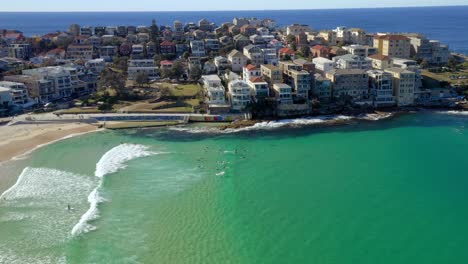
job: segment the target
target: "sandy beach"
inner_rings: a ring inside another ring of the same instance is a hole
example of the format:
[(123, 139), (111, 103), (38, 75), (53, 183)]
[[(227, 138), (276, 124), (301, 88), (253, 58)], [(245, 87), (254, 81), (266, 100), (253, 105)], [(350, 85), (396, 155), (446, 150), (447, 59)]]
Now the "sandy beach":
[(39, 123), (37, 124), (19, 124), (8, 126), (4, 125), (0, 127), (0, 163), (10, 160), (15, 157), (19, 156), (41, 145), (55, 141), (70, 135), (94, 131), (98, 127), (84, 123)]

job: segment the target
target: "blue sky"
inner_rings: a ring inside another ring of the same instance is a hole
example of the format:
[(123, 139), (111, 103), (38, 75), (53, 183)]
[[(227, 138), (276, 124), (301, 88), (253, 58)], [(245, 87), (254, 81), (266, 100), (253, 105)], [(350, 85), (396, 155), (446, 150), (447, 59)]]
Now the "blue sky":
[(230, 0), (226, 1), (212, 0), (139, 0), (135, 1), (103, 0), (81, 0), (75, 1), (53, 0), (6, 0), (0, 6), (0, 11), (187, 11), (210, 10), (241, 10), (306, 9), (339, 8), (399, 7), (404, 6), (428, 6), (451, 5), (468, 5), (468, 0), (447, 0), (442, 2), (441, 0), (334, 0)]

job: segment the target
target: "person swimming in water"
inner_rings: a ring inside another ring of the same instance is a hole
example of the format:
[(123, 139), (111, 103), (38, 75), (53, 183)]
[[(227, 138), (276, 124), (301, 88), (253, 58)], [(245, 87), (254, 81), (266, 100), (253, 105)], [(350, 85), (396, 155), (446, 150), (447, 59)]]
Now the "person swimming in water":
[(71, 211), (72, 208), (71, 208), (70, 204), (67, 204), (67, 210), (70, 211)]

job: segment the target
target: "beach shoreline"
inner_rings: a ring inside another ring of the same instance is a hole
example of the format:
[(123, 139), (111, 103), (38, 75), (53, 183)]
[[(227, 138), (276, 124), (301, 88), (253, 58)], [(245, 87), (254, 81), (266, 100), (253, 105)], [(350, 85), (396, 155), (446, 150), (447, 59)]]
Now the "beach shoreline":
[(8, 126), (0, 126), (0, 165), (6, 162), (17, 159), (28, 154), (41, 147), (70, 137), (87, 133), (97, 131), (98, 127), (85, 123), (80, 123), (48, 123), (26, 124), (16, 124)]

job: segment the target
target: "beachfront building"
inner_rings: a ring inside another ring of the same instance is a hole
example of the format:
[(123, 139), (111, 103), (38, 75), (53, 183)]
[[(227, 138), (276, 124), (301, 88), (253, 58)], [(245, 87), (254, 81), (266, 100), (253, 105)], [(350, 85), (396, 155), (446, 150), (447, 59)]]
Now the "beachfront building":
[(216, 75), (203, 75), (201, 79), (203, 83), (204, 92), (206, 99), (206, 101), (209, 105), (213, 106), (220, 105), (224, 105), (226, 104), (225, 93), (225, 89), (220, 78)]
[(27, 70), (23, 70), (23, 75), (31, 76), (45, 80), (50, 81), (52, 84), (54, 92), (54, 98), (66, 98), (71, 96), (73, 92), (72, 81), (72, 77), (69, 70), (68, 70), (63, 67), (58, 66), (54, 67), (46, 67), (34, 69)]
[(415, 73), (408, 70), (396, 67), (392, 67), (384, 70), (392, 75), (393, 91), (397, 105), (400, 106), (406, 106), (414, 104), (415, 94)]
[(245, 81), (243, 80), (235, 80), (228, 83), (228, 96), (231, 106), (232, 110), (239, 111), (241, 111), (245, 109), (245, 107), (251, 103), (251, 88), (249, 84)]
[(292, 88), (296, 97), (302, 99), (308, 99), (311, 88), (311, 75), (308, 71), (304, 70), (302, 66), (290, 61), (281, 61), (279, 65), (283, 73), (283, 76), (285, 83), (289, 84)]
[(332, 81), (332, 93), (333, 97), (338, 98), (348, 96), (352, 98), (356, 102), (360, 102), (365, 101), (369, 99), (368, 79), (368, 75), (365, 70), (357, 69), (335, 69), (326, 73), (326, 77)]
[(232, 69), (232, 71), (237, 72), (242, 72), (244, 66), (247, 64), (248, 58), (239, 51), (235, 49), (228, 54), (228, 61), (230, 62)]
[(270, 96), (269, 95), (269, 87), (267, 82), (260, 77), (253, 77), (248, 80), (248, 83), (251, 89), (251, 93), (255, 101), (260, 101), (265, 99)]
[(30, 106), (34, 103), (30, 101), (28, 94), (27, 88), (23, 83), (19, 83), (6, 81), (0, 81), (0, 88), (9, 89), (10, 91), (11, 99), (11, 103), (14, 105), (22, 107), (26, 107)]
[(129, 60), (128, 63), (128, 79), (131, 80), (136, 80), (137, 76), (140, 74), (144, 74), (149, 78), (147, 79), (153, 80), (157, 79), (159, 76), (159, 72), (158, 68), (153, 59), (143, 59), (141, 60)]
[(273, 85), (273, 90), (275, 94), (275, 97), (279, 105), (280, 104), (291, 104), (293, 103), (292, 98), (292, 87), (286, 84), (282, 83), (278, 83)]
[(380, 55), (388, 56), (391, 58), (395, 57), (400, 58), (404, 58), (409, 59), (411, 55), (411, 46), (410, 39), (403, 35), (397, 35), (387, 34), (385, 35), (378, 35), (374, 37), (374, 47), (378, 49)]
[(312, 97), (317, 99), (321, 102), (328, 102), (331, 100), (332, 94), (332, 85), (331, 80), (319, 74), (315, 74), (314, 80), (314, 84), (312, 90)]
[(29, 96), (35, 100), (40, 103), (46, 103), (56, 98), (54, 83), (52, 80), (45, 79), (40, 76), (16, 75), (4, 76), (5, 81), (15, 82), (24, 84), (28, 91)]
[(362, 57), (357, 55), (347, 54), (346, 55), (334, 57), (333, 61), (338, 69), (356, 69), (367, 70), (371, 68), (372, 66), (372, 61), (366, 57)]
[(315, 65), (315, 67), (316, 71), (322, 74), (322, 75), (331, 70), (334, 69), (334, 63), (333, 61), (326, 58), (320, 57), (316, 57), (318, 58), (314, 58), (312, 61)]
[(283, 76), (282, 72), (279, 67), (269, 64), (263, 64), (265, 65), (261, 65), (261, 72), (262, 76), (266, 81), (269, 85), (269, 87), (273, 87), (274, 84), (279, 83), (283, 83)]
[(411, 71), (415, 73), (415, 89), (420, 89), (422, 86), (422, 78), (423, 80), (421, 69), (417, 62), (413, 60), (405, 59), (395, 58), (392, 60), (394, 68), (395, 67), (397, 67)]
[(12, 105), (11, 89), (2, 87), (0, 87), (0, 114), (3, 115), (4, 110), (2, 110), (2, 108), (6, 109), (7, 108), (11, 106), (9, 105)]
[(373, 96), (374, 106), (378, 108), (383, 107), (391, 106), (395, 105), (395, 99), (393, 95), (392, 74), (381, 70), (369, 70), (367, 72), (369, 76), (369, 80), (370, 92)]

